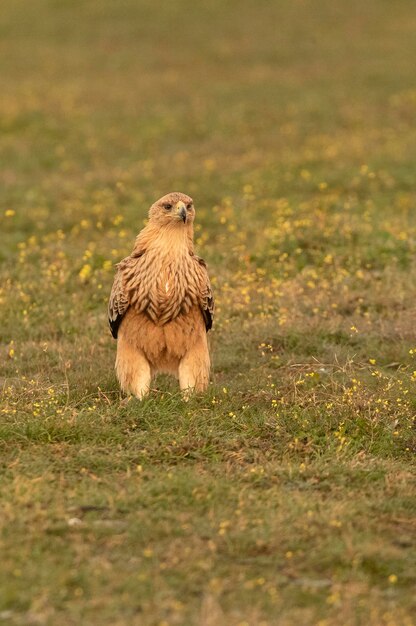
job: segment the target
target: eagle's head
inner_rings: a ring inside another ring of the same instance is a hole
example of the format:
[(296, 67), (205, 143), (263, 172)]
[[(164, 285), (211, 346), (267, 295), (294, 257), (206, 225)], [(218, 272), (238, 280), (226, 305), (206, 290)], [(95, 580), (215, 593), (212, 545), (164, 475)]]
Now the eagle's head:
[(185, 194), (178, 192), (171, 192), (158, 200), (150, 207), (149, 214), (149, 218), (150, 222), (159, 226), (172, 226), (183, 227), (192, 223), (195, 215), (195, 211), (192, 198)]

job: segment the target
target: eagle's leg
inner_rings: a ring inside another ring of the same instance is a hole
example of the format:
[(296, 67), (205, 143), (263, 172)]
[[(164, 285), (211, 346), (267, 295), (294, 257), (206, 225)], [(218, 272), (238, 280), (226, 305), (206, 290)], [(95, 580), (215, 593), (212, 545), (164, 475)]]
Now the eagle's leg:
[(179, 363), (179, 380), (180, 388), (187, 397), (192, 391), (201, 392), (206, 390), (209, 382), (210, 364), (210, 360), (206, 334), (204, 333), (188, 351)]
[(130, 344), (120, 333), (117, 343), (116, 372), (121, 388), (124, 392), (131, 393), (141, 400), (149, 391), (152, 374), (150, 364), (142, 352), (138, 349)]

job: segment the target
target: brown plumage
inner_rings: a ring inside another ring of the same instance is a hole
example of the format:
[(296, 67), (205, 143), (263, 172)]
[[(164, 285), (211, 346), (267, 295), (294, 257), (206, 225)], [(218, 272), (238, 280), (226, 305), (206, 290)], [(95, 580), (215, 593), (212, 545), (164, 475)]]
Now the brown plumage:
[(153, 204), (149, 211), (149, 222), (137, 237), (132, 253), (118, 264), (109, 302), (108, 312), (111, 331), (117, 342), (116, 373), (122, 389), (141, 398), (148, 392), (153, 375), (162, 372), (173, 374), (179, 379), (180, 388), (186, 392), (191, 390), (202, 391), (206, 389), (209, 380), (210, 360), (206, 334), (212, 325), (214, 302), (205, 262), (193, 253), (193, 224), (195, 213), (192, 199), (185, 194), (174, 192), (163, 197)]

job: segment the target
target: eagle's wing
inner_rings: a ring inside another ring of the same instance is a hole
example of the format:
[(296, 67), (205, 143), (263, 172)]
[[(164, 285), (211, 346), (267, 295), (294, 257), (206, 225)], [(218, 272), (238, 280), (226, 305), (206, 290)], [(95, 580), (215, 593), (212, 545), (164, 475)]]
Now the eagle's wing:
[(118, 330), (121, 322), (130, 305), (135, 304), (132, 300), (131, 293), (132, 281), (138, 297), (142, 296), (140, 287), (141, 279), (141, 274), (139, 266), (142, 255), (142, 253), (135, 253), (127, 257), (117, 264), (117, 270), (110, 295), (108, 306), (108, 320), (113, 337), (117, 339)]
[(214, 299), (205, 261), (201, 258), (195, 255), (195, 259), (198, 264), (199, 292), (199, 302), (204, 319), (207, 333), (212, 327), (214, 312)]
[(127, 260), (125, 259), (117, 264), (117, 270), (110, 295), (108, 306), (108, 320), (113, 338), (117, 338), (118, 330), (123, 317), (127, 310), (130, 304), (128, 295), (125, 287), (124, 272)]

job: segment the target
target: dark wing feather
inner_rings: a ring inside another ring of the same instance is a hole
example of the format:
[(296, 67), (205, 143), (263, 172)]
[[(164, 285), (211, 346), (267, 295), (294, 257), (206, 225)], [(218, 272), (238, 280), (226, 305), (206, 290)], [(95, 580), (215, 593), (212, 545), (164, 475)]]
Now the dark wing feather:
[(124, 270), (127, 264), (126, 259), (117, 264), (117, 272), (115, 276), (108, 304), (108, 320), (113, 338), (117, 338), (118, 329), (123, 318), (130, 304), (129, 299), (124, 286)]
[(200, 268), (200, 304), (204, 319), (207, 333), (212, 328), (213, 322), (215, 304), (212, 289), (209, 278), (206, 263), (202, 258), (195, 256)]
[[(136, 250), (130, 255), (117, 264), (117, 271), (114, 280), (109, 300), (108, 309), (108, 318), (111, 331), (114, 338), (117, 338), (118, 330), (124, 315), (131, 304), (137, 305), (137, 301), (142, 301), (145, 294), (142, 288), (145, 283), (143, 280), (143, 273), (146, 269), (141, 262), (144, 252), (143, 250)], [(134, 294), (133, 298), (134, 302), (130, 302), (132, 293)]]

